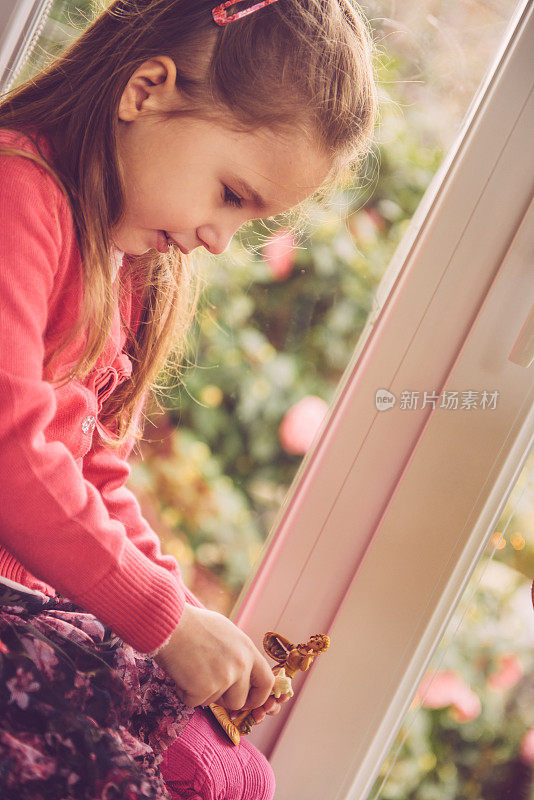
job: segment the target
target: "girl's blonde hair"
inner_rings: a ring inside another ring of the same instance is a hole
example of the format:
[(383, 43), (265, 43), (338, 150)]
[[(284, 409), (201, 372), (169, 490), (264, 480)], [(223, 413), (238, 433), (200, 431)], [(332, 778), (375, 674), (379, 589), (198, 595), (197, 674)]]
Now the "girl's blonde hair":
[[(359, 5), (351, 0), (280, 0), (221, 28), (214, 23), (211, 13), (215, 0), (116, 0), (99, 13), (78, 39), (39, 73), (5, 94), (0, 103), (0, 126), (26, 132), (34, 128), (50, 137), (61, 157), (52, 166), (43, 155), (27, 154), (54, 175), (72, 210), (83, 266), (84, 298), (77, 324), (45, 365), (46, 369), (81, 329), (88, 329), (87, 343), (74, 370), (82, 380), (90, 373), (110, 333), (114, 307), (110, 231), (120, 220), (124, 211), (124, 187), (117, 150), (119, 100), (132, 74), (143, 62), (159, 55), (172, 57), (177, 69), (177, 82), (190, 103), (187, 108), (161, 113), (162, 118), (191, 116), (223, 123), (235, 130), (251, 132), (263, 127), (281, 134), (300, 133), (330, 157), (332, 168), (320, 189), (327, 190), (359, 168), (369, 149), (378, 112), (378, 96), (373, 62), (376, 51), (371, 32)], [(138, 409), (171, 355), (178, 365), (198, 304), (200, 283), (193, 268), (194, 260), (173, 248), (164, 256), (152, 250), (141, 256), (127, 256), (128, 273), (141, 289), (142, 313), (136, 334), (129, 330), (126, 350), (133, 363), (131, 380), (121, 383), (103, 405), (98, 419), (117, 433), (113, 440), (104, 438), (108, 446), (121, 445), (130, 433), (141, 438), (134, 422)], [(57, 384), (70, 378), (70, 372), (51, 381)]]

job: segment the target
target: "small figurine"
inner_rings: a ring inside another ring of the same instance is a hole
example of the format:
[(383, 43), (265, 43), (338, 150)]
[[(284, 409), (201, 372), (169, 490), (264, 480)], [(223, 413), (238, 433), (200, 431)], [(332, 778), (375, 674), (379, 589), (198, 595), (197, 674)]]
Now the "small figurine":
[[(275, 678), (275, 682), (271, 695), (278, 699), (282, 695), (288, 694), (290, 698), (294, 694), (291, 683), (291, 678), (299, 671), (307, 671), (311, 665), (315, 657), (326, 651), (330, 644), (330, 638), (325, 634), (318, 634), (311, 636), (308, 642), (295, 645), (285, 637), (273, 631), (265, 633), (262, 646), (269, 656), (279, 663), (272, 668)], [(232, 720), (224, 707), (212, 702), (208, 707), (234, 745), (239, 744), (240, 736), (250, 733), (252, 726), (257, 724), (251, 711), (243, 712)]]

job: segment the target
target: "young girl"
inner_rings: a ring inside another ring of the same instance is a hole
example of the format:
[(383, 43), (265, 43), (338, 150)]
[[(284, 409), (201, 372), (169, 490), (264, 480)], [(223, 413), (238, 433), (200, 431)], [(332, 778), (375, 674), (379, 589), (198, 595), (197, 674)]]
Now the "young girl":
[(61, 56), (0, 101), (0, 487), (0, 796), (5, 800), (188, 798), (208, 800), (272, 800), (276, 783), (267, 759), (245, 738), (234, 748), (205, 707), (216, 700), (230, 710), (253, 709), (257, 720), (280, 709), (270, 693), (275, 680), (268, 661), (249, 638), (225, 616), (205, 608), (185, 585), (175, 558), (161, 553), (159, 541), (127, 486), (130, 450), (141, 435), (140, 420), (151, 389), (171, 354), (179, 358), (197, 305), (190, 252), (200, 247), (220, 255), (243, 223), (283, 213), (357, 170), (369, 149), (377, 111), (372, 38), (359, 8), (346, 0), (265, 0), (249, 8), (215, 7), (200, 0), (115, 0)]

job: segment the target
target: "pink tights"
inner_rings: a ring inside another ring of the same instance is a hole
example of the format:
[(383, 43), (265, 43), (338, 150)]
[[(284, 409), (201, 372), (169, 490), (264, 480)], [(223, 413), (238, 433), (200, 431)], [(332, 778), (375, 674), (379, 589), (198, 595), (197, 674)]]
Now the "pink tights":
[(275, 777), (269, 762), (262, 753), (243, 736), (238, 746), (233, 745), (212, 717), (211, 712), (199, 707), (175, 741), (164, 753), (160, 767), (162, 775), (173, 800), (273, 800), (275, 788)]

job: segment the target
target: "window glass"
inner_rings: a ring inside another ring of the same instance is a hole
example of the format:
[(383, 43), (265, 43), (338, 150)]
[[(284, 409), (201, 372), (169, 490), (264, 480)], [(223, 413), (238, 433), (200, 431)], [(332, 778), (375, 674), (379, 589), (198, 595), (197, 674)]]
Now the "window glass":
[(368, 800), (456, 800), (463, 797), (478, 800), (499, 800), (534, 797), (534, 707), (532, 701), (534, 669), (534, 615), (532, 591), (534, 556), (534, 453), (533, 449), (511, 492), (495, 529), (418, 687), (395, 742), (390, 750)]

